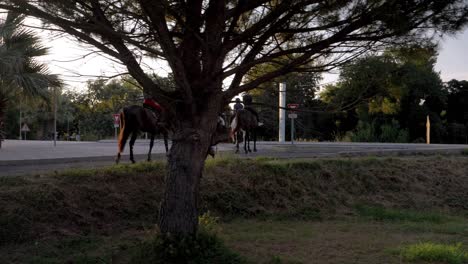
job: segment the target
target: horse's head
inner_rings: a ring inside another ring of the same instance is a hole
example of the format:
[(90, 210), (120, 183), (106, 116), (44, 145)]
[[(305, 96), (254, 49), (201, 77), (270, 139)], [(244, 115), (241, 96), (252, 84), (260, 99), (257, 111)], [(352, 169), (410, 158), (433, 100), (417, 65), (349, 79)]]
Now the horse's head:
[(222, 115), (219, 115), (218, 117), (216, 129), (215, 134), (213, 140), (213, 145), (218, 143), (221, 142), (228, 142), (229, 138), (229, 128), (227, 127), (227, 123), (225, 119)]
[(225, 118), (223, 115), (219, 115), (218, 117), (217, 126), (217, 130), (218, 128), (218, 127), (222, 129), (223, 128), (227, 127), (226, 123)]

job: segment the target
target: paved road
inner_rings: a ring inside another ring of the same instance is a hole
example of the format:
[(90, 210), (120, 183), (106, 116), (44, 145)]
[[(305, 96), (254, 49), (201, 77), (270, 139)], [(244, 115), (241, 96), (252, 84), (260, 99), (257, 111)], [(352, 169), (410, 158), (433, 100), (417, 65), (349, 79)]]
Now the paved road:
[[(83, 142), (68, 142), (58, 141), (55, 148), (52, 141), (31, 141), (5, 140), (0, 151), (0, 176), (8, 176), (24, 174), (37, 174), (70, 168), (81, 168), (100, 167), (113, 164), (117, 148), (115, 141)], [(258, 153), (242, 154), (241, 157), (268, 156), (286, 158), (298, 158), (357, 155), (373, 155), (431, 153), (460, 153), (463, 149), (468, 149), (468, 145), (412, 144), (359, 143), (323, 142), (308, 143), (300, 142), (293, 145), (289, 143), (267, 142), (258, 142)], [(149, 145), (148, 141), (140, 140), (135, 145), (134, 152), (138, 161), (145, 160)], [(153, 150), (153, 159), (163, 159), (165, 155), (163, 142), (158, 139)], [(230, 144), (220, 144), (218, 147), (219, 155), (233, 155), (234, 146)], [(128, 147), (124, 152), (123, 162), (128, 162)]]

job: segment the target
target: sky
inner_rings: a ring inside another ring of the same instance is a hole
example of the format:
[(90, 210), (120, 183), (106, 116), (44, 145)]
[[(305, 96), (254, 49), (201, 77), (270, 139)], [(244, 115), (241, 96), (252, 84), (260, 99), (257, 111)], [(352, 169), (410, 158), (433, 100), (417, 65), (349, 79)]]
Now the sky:
[[(42, 32), (40, 34), (43, 40), (43, 44), (50, 47), (50, 54), (41, 60), (48, 64), (52, 73), (59, 74), (64, 79), (68, 89), (83, 90), (86, 86), (86, 80), (91, 79), (95, 79), (98, 75), (112, 76), (125, 71), (125, 68), (97, 54), (93, 54), (89, 55), (89, 47), (77, 44), (71, 37), (57, 37), (50, 33)], [(446, 36), (439, 42), (439, 55), (435, 68), (440, 74), (443, 81), (448, 81), (452, 79), (464, 80), (468, 80), (468, 26), (465, 30), (453, 36)], [(143, 61), (148, 65), (146, 69), (151, 70), (155, 73), (161, 76), (166, 76), (168, 72), (167, 64), (157, 61)], [(322, 85), (335, 82), (338, 78), (339, 72), (335, 71), (323, 75)]]
[[(468, 80), (468, 27), (454, 36), (443, 36), (445, 37), (439, 41), (439, 53), (435, 67), (435, 70), (440, 73), (442, 81), (446, 82), (453, 79), (462, 80)], [(336, 71), (331, 73), (325, 74), (323, 76), (322, 84), (335, 82), (340, 72)]]

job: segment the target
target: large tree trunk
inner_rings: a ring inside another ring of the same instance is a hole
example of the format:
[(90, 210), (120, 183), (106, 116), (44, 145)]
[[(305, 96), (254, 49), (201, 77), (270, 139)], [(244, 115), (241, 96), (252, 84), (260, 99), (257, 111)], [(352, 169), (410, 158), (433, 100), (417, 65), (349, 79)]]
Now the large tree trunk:
[(204, 163), (209, 149), (211, 145), (212, 136), (215, 131), (217, 118), (217, 109), (213, 106), (210, 110), (181, 122), (179, 118), (178, 127), (173, 137), (173, 141), (168, 160), (168, 173), (166, 177), (166, 185), (165, 192), (160, 211), (159, 226), (163, 234), (168, 233), (178, 235), (192, 235), (196, 233), (198, 228), (198, 206), (200, 179), (204, 168)]

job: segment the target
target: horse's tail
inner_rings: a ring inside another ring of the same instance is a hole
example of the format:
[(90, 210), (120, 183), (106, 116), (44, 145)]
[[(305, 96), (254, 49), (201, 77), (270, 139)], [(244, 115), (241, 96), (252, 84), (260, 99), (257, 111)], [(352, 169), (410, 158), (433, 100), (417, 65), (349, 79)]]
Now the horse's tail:
[(127, 133), (125, 125), (126, 125), (125, 118), (126, 117), (124, 113), (125, 111), (125, 107), (120, 113), (120, 131), (118, 139), (118, 153), (120, 154), (124, 149), (128, 135), (124, 135)]
[(235, 135), (235, 133), (238, 129), (238, 113), (236, 113), (231, 123), (231, 128), (229, 136), (234, 142), (235, 140), (234, 133)]

